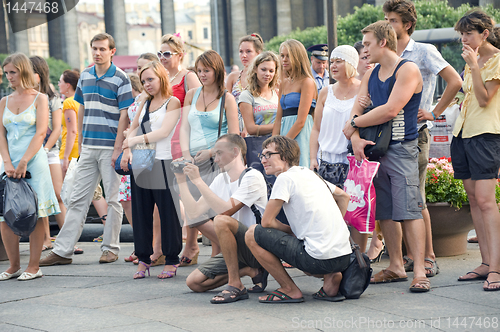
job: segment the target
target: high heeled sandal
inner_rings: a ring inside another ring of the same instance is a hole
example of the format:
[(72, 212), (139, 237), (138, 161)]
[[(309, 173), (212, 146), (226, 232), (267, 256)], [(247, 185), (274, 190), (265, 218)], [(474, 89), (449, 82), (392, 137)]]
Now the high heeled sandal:
[(165, 265), (165, 257), (166, 259), (165, 255), (162, 255), (157, 258), (157, 259), (153, 260), (152, 259), (151, 266), (153, 266)]
[(370, 259), (370, 263), (373, 263), (380, 262), (381, 258), (381, 257), (385, 252), (386, 249), (385, 244), (384, 244), (378, 255), (373, 259)]
[(176, 276), (177, 268), (179, 268), (175, 265), (172, 266), (174, 266), (174, 270), (172, 271), (167, 271), (163, 270), (157, 277), (160, 279), (163, 279), (174, 278), (172, 277)]
[(135, 256), (135, 251), (128, 257), (124, 258), (124, 261), (127, 262), (132, 262), (137, 259), (138, 259), (136, 255)]
[(198, 259), (199, 253), (198, 251), (192, 259), (191, 259), (186, 256), (182, 256), (180, 260), (180, 264), (177, 266), (182, 267), (193, 265), (196, 265)]
[(136, 279), (141, 279), (145, 278), (146, 274), (146, 270), (148, 272), (148, 276), (150, 276), (150, 270), (151, 264), (147, 264), (142, 261), (139, 261), (139, 264), (141, 264), (147, 269), (143, 270), (140, 270), (134, 273), (133, 278)]

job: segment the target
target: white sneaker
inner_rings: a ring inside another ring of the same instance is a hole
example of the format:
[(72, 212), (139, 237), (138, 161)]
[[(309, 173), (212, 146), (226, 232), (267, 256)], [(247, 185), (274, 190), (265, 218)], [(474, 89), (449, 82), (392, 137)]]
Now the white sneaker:
[(9, 279), (19, 277), (21, 275), (22, 271), (20, 268), (17, 272), (11, 274), (7, 272), (4, 272), (0, 274), (0, 281), (8, 280)]
[(23, 272), (17, 279), (17, 280), (22, 281), (30, 280), (38, 278), (43, 276), (43, 274), (41, 270), (39, 269), (35, 274), (27, 272)]

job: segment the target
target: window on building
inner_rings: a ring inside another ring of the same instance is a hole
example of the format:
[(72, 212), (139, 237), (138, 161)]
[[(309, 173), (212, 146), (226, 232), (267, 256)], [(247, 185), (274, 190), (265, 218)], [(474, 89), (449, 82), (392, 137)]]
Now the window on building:
[(191, 41), (193, 39), (193, 35), (192, 30), (188, 30), (188, 37)]
[(40, 26), (41, 32), (41, 38), (42, 42), (47, 42), (48, 40), (48, 25), (46, 24)]
[(37, 50), (32, 49), (31, 51), (30, 49), (30, 56), (36, 56), (37, 54)]
[(37, 38), (36, 27), (35, 27), (28, 29), (29, 35), (29, 41), (32, 42), (36, 42)]
[(203, 33), (204, 39), (208, 39), (208, 28), (206, 27), (203, 28)]
[(49, 56), (49, 50), (43, 50), (43, 58), (49, 58), (50, 54)]

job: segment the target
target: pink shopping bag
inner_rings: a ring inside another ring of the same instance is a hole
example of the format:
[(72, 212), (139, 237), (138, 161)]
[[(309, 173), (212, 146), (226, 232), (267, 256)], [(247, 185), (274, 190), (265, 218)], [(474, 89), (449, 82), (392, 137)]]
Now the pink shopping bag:
[(370, 233), (374, 230), (375, 224), (376, 200), (376, 192), (373, 184), (373, 180), (378, 171), (380, 164), (376, 162), (365, 160), (361, 162), (357, 162), (354, 156), (348, 156), (350, 168), (344, 186), (344, 191), (350, 195), (350, 199), (345, 217), (346, 223), (357, 229), (361, 233)]

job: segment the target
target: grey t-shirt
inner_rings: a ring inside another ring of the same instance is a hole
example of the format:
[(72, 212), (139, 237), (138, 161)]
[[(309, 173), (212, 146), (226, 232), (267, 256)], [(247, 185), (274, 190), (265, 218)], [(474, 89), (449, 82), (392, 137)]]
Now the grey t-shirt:
[[(51, 99), (49, 99), (49, 120), (48, 127), (51, 131), (53, 130), (52, 117), (52, 112), (62, 108), (62, 103), (60, 98), (56, 96), (55, 96)], [(50, 152), (54, 152), (58, 154), (59, 154), (60, 140), (61, 138), (59, 137), (55, 144), (53, 146), (50, 150)]]

